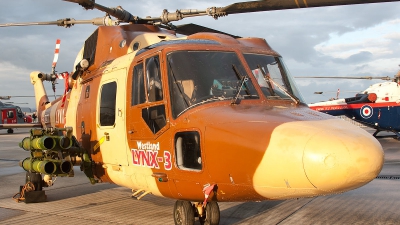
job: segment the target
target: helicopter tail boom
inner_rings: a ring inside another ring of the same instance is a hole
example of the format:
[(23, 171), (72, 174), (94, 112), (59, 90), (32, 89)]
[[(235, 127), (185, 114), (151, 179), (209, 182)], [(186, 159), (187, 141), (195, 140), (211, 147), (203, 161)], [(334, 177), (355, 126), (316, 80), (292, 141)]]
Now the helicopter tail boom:
[(50, 78), (49, 77), (42, 73), (38, 71), (33, 71), (35, 72), (31, 72), (30, 76), (31, 82), (32, 83), (34, 87), (35, 97), (35, 103), (36, 107), (39, 111), (41, 109), (43, 110), (45, 105), (49, 102), (49, 99), (46, 92), (42, 82), (43, 80), (47, 80)]

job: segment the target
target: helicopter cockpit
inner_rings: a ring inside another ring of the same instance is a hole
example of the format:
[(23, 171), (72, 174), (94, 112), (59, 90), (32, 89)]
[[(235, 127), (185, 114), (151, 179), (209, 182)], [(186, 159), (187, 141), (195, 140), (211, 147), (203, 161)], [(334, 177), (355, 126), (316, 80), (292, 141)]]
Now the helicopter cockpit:
[[(217, 51), (200, 51), (181, 50), (172, 52), (167, 55), (167, 62), (172, 111), (173, 118), (176, 118), (189, 109), (205, 103), (222, 100), (231, 100), (233, 104), (243, 99), (259, 99), (260, 97), (248, 76), (242, 63), (235, 52)], [(270, 99), (288, 100), (297, 102), (301, 102), (302, 98), (292, 79), (286, 71), (281, 58), (272, 56), (249, 53), (244, 55), (245, 59), (257, 80), (258, 84), (266, 97)]]
[(207, 51), (177, 51), (169, 53), (167, 58), (169, 82), (172, 106), (173, 116), (175, 118), (188, 109), (207, 102), (237, 98), (248, 99), (258, 99), (259, 97), (253, 85), (247, 77), (245, 70), (237, 55), (233, 52)]

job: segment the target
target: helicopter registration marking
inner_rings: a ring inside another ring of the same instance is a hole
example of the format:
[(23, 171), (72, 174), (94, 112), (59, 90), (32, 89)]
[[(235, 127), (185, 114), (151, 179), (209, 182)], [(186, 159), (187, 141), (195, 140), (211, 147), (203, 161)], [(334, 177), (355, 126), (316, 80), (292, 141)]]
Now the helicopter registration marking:
[(158, 155), (160, 148), (160, 147), (159, 143), (153, 144), (155, 143), (148, 142), (144, 143), (140, 141), (137, 141), (137, 149), (131, 149), (132, 155), (132, 161), (133, 165), (141, 166), (144, 167), (160, 169), (159, 163), (162, 163), (164, 160), (164, 168), (167, 170), (171, 170), (172, 167), (171, 158), (170, 152), (164, 150), (163, 157), (159, 156)]
[(58, 109), (56, 112), (56, 124), (65, 124), (65, 113), (64, 109)]

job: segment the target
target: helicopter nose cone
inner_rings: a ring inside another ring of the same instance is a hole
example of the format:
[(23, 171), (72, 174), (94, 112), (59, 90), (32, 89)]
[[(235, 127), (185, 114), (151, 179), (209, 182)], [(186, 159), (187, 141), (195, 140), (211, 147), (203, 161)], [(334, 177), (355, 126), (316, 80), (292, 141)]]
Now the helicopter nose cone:
[(317, 189), (322, 192), (339, 192), (346, 191), (357, 188), (371, 181), (378, 175), (382, 168), (384, 160), (382, 147), (376, 139), (371, 135), (365, 131), (352, 125), (341, 123), (341, 127), (331, 130), (326, 130), (317, 134), (310, 138), (306, 145), (304, 150), (303, 161), (304, 170), (307, 177), (311, 184)]
[(253, 179), (254, 189), (262, 196), (268, 199), (283, 199), (316, 196), (343, 192), (360, 187), (374, 179), (379, 173), (383, 165), (383, 151), (379, 142), (368, 132), (341, 119), (327, 119), (312, 121), (299, 121), (281, 124), (274, 130), (265, 153), (255, 172)]

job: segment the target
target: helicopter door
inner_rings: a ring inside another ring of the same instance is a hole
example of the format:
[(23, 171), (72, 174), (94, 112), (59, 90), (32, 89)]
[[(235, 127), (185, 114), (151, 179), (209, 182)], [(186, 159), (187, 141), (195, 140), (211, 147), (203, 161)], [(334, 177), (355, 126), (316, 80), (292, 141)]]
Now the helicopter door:
[(158, 54), (138, 63), (133, 69), (133, 74), (131, 82), (131, 99), (127, 122), (129, 139), (132, 140), (148, 140), (155, 139), (170, 127), (167, 122), (167, 118), (163, 90), (163, 84), (161, 76), (160, 62)]
[(99, 146), (101, 153), (103, 162), (106, 164), (119, 165), (127, 165), (127, 159), (126, 138), (124, 134), (126, 129), (125, 124), (125, 90), (122, 88), (126, 87), (124, 76), (126, 76), (126, 69), (121, 69), (104, 74), (103, 74), (98, 95), (99, 97), (97, 105), (96, 125), (97, 133), (97, 140), (99, 140)]
[(159, 138), (161, 134), (168, 130), (169, 126), (166, 111), (166, 105), (163, 86), (166, 82), (162, 77), (159, 56), (156, 55), (139, 61), (135, 63), (128, 79), (128, 87), (127, 116), (126, 122), (128, 141), (131, 152), (130, 159), (130, 163), (134, 168), (136, 185), (142, 188), (159, 189), (155, 185), (154, 178), (148, 173), (154, 169), (160, 169), (171, 170), (172, 166), (172, 153), (168, 150), (170, 147), (169, 140)]

